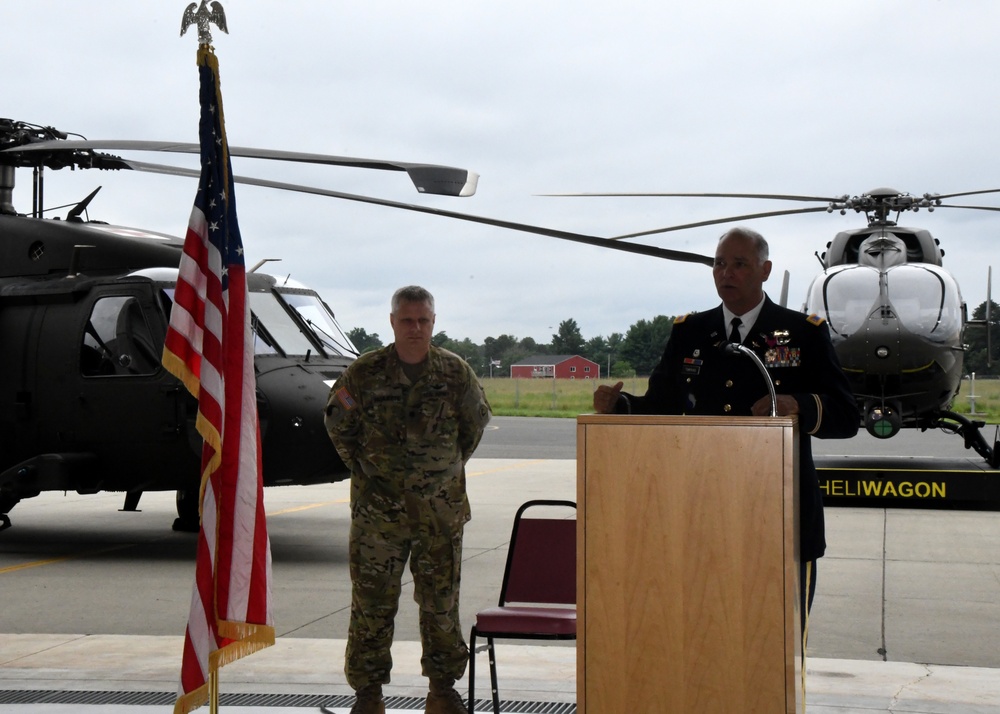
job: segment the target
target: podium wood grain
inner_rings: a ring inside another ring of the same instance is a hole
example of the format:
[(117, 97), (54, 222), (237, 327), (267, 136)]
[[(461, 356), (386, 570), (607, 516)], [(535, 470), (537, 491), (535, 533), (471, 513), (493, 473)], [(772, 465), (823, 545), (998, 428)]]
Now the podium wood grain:
[(795, 714), (800, 695), (796, 487), (797, 461), (796, 420), (789, 418), (660, 417), (587, 415), (578, 419), (578, 712), (604, 714), (609, 712)]

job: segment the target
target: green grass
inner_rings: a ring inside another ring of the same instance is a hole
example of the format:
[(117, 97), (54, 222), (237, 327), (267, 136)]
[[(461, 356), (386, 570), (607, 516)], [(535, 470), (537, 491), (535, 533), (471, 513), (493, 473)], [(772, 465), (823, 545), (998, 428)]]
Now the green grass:
[[(1000, 423), (1000, 379), (977, 379), (974, 385), (975, 393), (975, 418), (984, 420), (988, 423)], [(963, 414), (969, 414), (971, 402), (970, 395), (972, 386), (969, 380), (963, 380), (959, 394), (954, 401), (952, 411)]]
[[(494, 414), (500, 416), (573, 417), (593, 411), (592, 395), (599, 384), (615, 384), (618, 380), (522, 379), (498, 378), (483, 378), (482, 382)], [(636, 393), (646, 393), (647, 377), (625, 379), (625, 391)]]
[[(580, 414), (593, 412), (592, 395), (598, 384), (615, 384), (617, 379), (590, 380), (485, 378), (481, 380), (495, 415), (502, 416), (522, 416), (574, 418)], [(1000, 423), (1000, 380), (978, 379), (975, 384), (976, 418), (991, 423)], [(953, 411), (964, 414), (970, 414), (970, 381), (964, 380), (959, 394), (954, 401)], [(631, 393), (644, 394), (647, 387), (647, 377), (625, 378), (624, 390)]]

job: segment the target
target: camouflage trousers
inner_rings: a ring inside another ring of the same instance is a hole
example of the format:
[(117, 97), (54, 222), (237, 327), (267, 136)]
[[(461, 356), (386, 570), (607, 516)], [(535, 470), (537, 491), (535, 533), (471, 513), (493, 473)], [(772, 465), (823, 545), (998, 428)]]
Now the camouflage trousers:
[(414, 583), (414, 597), (419, 609), (419, 624), (422, 647), (422, 673), (430, 679), (461, 679), (469, 658), (468, 648), (463, 636), (459, 614), (459, 598), (463, 526), (459, 525), (450, 533), (423, 533), (399, 523), (374, 523), (368, 518), (354, 518), (351, 528), (349, 550), (349, 564), (352, 581), (352, 606), (345, 660), (345, 674), (349, 685), (356, 690), (370, 684), (385, 684), (389, 682), (392, 663), (390, 651), (394, 632), (394, 620), (398, 609), (403, 571), (408, 558)]

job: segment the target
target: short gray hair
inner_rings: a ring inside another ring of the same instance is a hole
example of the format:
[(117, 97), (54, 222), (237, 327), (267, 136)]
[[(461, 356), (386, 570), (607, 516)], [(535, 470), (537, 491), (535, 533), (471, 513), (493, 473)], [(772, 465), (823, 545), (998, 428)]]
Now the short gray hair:
[(405, 302), (422, 303), (427, 303), (432, 313), (435, 309), (434, 297), (429, 291), (422, 287), (413, 285), (397, 289), (391, 298), (391, 313), (396, 314), (401, 303)]
[(719, 242), (731, 236), (741, 236), (750, 240), (757, 252), (760, 264), (762, 264), (769, 259), (769, 247), (765, 238), (759, 233), (748, 228), (742, 227), (736, 227), (729, 230), (720, 237)]

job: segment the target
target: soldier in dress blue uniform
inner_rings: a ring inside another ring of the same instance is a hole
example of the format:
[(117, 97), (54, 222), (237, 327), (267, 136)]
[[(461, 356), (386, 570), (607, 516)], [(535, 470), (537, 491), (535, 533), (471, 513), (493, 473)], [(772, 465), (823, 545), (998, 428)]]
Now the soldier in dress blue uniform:
[(724, 351), (725, 345), (733, 340), (756, 352), (775, 383), (777, 416), (798, 415), (800, 442), (800, 556), (803, 567), (803, 615), (809, 610), (815, 590), (815, 561), (825, 553), (825, 536), (822, 498), (811, 450), (811, 438), (849, 438), (856, 434), (862, 419), (848, 382), (841, 369), (824, 319), (790, 310), (773, 303), (762, 290), (771, 270), (767, 242), (759, 233), (741, 227), (732, 229), (719, 239), (712, 273), (722, 304), (707, 312), (689, 314), (675, 319), (664, 354), (651, 375), (645, 396), (623, 394), (622, 385), (600, 386), (594, 395), (594, 409), (600, 413), (611, 413), (763, 416), (771, 414), (772, 401), (767, 384), (752, 358)]

